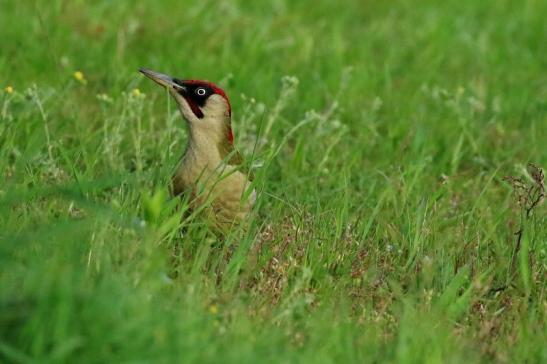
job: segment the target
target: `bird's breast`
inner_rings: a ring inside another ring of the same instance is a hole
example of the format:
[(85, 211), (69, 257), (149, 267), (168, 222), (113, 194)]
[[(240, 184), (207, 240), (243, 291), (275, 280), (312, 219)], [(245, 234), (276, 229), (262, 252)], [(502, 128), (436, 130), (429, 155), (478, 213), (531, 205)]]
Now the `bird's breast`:
[(237, 170), (234, 166), (223, 164), (219, 164), (215, 169), (208, 165), (203, 165), (193, 164), (186, 160), (187, 164), (183, 162), (173, 178), (173, 189), (175, 194), (190, 193), (191, 206), (205, 206), (204, 210), (220, 224), (225, 224), (243, 220), (249, 213), (256, 199), (256, 191), (246, 193), (251, 184), (246, 175)]

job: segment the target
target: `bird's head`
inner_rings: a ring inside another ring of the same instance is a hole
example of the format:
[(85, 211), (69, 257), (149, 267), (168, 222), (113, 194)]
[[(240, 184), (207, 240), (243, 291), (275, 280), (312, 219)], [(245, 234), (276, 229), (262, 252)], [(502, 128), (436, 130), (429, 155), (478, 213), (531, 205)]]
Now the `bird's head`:
[(204, 132), (208, 134), (216, 134), (221, 139), (233, 142), (233, 135), (231, 127), (231, 107), (227, 96), (223, 90), (212, 83), (207, 81), (178, 79), (165, 74), (142, 68), (141, 67), (140, 72), (157, 83), (167, 88), (176, 101), (183, 116), (189, 124), (192, 130)]

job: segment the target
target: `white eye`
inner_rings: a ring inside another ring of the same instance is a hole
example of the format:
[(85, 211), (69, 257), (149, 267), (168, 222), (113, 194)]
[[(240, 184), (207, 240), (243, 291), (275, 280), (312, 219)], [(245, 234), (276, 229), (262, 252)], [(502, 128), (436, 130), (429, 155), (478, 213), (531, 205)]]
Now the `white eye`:
[(197, 88), (196, 90), (196, 94), (200, 96), (204, 96), (206, 94), (206, 90), (203, 88)]

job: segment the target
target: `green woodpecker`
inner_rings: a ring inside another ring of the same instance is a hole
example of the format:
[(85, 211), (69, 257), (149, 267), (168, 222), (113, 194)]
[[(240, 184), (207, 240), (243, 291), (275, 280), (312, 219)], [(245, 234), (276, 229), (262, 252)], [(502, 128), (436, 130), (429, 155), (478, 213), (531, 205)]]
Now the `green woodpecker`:
[(256, 191), (250, 189), (250, 180), (247, 175), (241, 171), (242, 158), (233, 145), (234, 138), (231, 126), (231, 107), (227, 96), (223, 90), (210, 82), (195, 80), (182, 80), (160, 73), (146, 69), (140, 69), (140, 72), (157, 83), (167, 88), (177, 104), (180, 111), (188, 126), (188, 140), (186, 149), (172, 180), (173, 191), (175, 195), (188, 194), (192, 210), (199, 209), (213, 225), (214, 230), (226, 231), (245, 220), (256, 199)]

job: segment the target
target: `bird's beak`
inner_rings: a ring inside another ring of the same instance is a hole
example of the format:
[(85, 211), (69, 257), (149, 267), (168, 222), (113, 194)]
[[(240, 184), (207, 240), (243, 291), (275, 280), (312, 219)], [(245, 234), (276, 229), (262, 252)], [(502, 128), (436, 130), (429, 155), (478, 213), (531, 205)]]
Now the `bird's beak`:
[(174, 78), (168, 75), (164, 74), (158, 72), (143, 68), (139, 69), (139, 71), (143, 74), (157, 83), (165, 87), (179, 89), (184, 89), (184, 86), (182, 86), (176, 83)]

